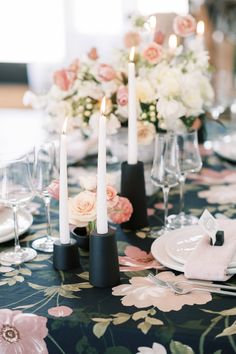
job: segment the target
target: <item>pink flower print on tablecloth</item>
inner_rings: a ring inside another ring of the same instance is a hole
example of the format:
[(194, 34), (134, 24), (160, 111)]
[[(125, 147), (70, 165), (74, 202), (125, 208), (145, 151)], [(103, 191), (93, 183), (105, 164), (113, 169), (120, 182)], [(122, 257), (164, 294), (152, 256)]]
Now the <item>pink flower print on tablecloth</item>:
[(231, 185), (221, 186), (213, 186), (208, 189), (210, 190), (205, 190), (198, 193), (198, 197), (201, 198), (205, 198), (209, 204), (235, 204), (236, 198), (236, 184), (229, 184)]
[(232, 170), (215, 171), (211, 169), (207, 168), (203, 168), (199, 174), (190, 174), (189, 173), (188, 178), (195, 181), (198, 184), (210, 185), (214, 184), (235, 183), (236, 183), (236, 172)]
[(8, 309), (0, 309), (0, 353), (9, 354), (17, 353), (28, 354), (47, 354), (48, 352), (44, 338), (48, 335), (48, 330), (46, 326), (47, 320), (45, 317), (35, 315), (35, 314), (22, 313), (21, 311), (12, 311)]
[[(178, 311), (185, 305), (204, 304), (212, 300), (211, 292), (204, 292), (194, 291), (188, 294), (179, 296), (181, 295), (176, 294), (169, 288), (163, 287), (156, 285), (153, 281), (146, 277), (134, 277), (129, 280), (129, 284), (124, 284), (114, 287), (112, 294), (115, 296), (122, 296), (121, 302), (125, 306), (134, 306), (138, 308), (145, 308), (149, 307), (154, 306), (164, 312), (174, 311)], [(168, 281), (187, 280), (182, 274), (177, 276), (172, 272), (167, 271), (159, 273), (156, 277), (164, 281)]]
[(73, 311), (70, 307), (66, 306), (55, 306), (57, 307), (53, 307), (49, 309), (48, 310), (49, 315), (56, 317), (66, 317), (71, 315)]
[(155, 260), (151, 252), (148, 253), (134, 246), (127, 246), (124, 252), (126, 256), (119, 256), (120, 271), (136, 271), (154, 268), (155, 269), (163, 269), (163, 267), (159, 262)]
[(167, 352), (164, 346), (158, 343), (153, 342), (152, 348), (146, 347), (140, 347), (138, 348), (138, 352), (135, 354), (167, 354)]

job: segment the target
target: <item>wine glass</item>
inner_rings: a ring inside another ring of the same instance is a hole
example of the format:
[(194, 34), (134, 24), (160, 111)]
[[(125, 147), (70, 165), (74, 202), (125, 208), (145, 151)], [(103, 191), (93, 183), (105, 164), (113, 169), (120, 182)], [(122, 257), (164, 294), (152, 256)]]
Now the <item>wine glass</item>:
[(0, 155), (0, 203), (12, 209), (13, 213), (14, 227), (15, 241), (15, 245), (13, 249), (9, 249), (0, 253), (0, 261), (4, 264), (20, 264), (31, 260), (36, 257), (37, 253), (34, 249), (27, 247), (21, 248), (19, 241), (19, 233), (17, 212), (19, 207), (24, 205), (31, 200), (34, 196), (30, 171), (28, 155), (22, 157), (10, 158), (6, 155)]
[(158, 231), (152, 231), (151, 234), (154, 237), (162, 235), (168, 229), (167, 225), (168, 205), (168, 199), (169, 189), (177, 185), (179, 180), (179, 169), (177, 155), (176, 135), (168, 133), (170, 134), (157, 134), (155, 140), (155, 146), (153, 164), (151, 172), (151, 180), (153, 184), (157, 187), (161, 187), (163, 192), (164, 200), (164, 226)]
[(32, 246), (34, 249), (39, 250), (43, 252), (53, 252), (53, 244), (56, 238), (52, 236), (52, 232), (50, 216), (50, 207), (51, 197), (49, 193), (48, 188), (53, 181), (58, 178), (58, 165), (56, 157), (56, 142), (52, 141), (52, 142), (45, 143), (35, 147), (34, 150), (33, 182), (34, 189), (37, 196), (43, 199), (44, 204), (45, 208), (47, 228), (46, 235), (38, 239), (33, 241)]
[(193, 131), (180, 134), (176, 135), (177, 148), (178, 152), (178, 157), (180, 172), (179, 180), (180, 188), (180, 194), (179, 215), (170, 215), (168, 218), (168, 223), (169, 227), (174, 229), (179, 228), (184, 226), (196, 224), (198, 222), (198, 218), (194, 216), (189, 214), (185, 214), (184, 209), (184, 188), (187, 174), (197, 172), (202, 168), (202, 162), (199, 150), (198, 141), (197, 131), (195, 130)]

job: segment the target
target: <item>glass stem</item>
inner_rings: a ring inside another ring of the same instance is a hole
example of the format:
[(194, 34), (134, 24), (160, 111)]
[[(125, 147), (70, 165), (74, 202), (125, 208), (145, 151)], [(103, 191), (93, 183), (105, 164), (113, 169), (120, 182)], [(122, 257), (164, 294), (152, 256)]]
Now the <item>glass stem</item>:
[(168, 228), (167, 227), (167, 223), (168, 209), (168, 201), (169, 187), (163, 187), (163, 191), (164, 207), (164, 229)]
[(19, 232), (18, 219), (17, 214), (18, 208), (16, 204), (13, 204), (12, 207), (13, 212), (14, 226), (15, 242), (15, 252), (19, 252), (21, 249), (21, 247), (19, 241)]
[(179, 209), (179, 213), (182, 214), (184, 213), (184, 188), (186, 177), (185, 173), (181, 174), (179, 179), (180, 187), (180, 194)]
[(52, 235), (51, 225), (50, 214), (50, 203), (51, 199), (50, 196), (46, 196), (44, 197), (45, 211), (46, 215), (47, 231), (47, 236), (48, 240), (51, 239)]

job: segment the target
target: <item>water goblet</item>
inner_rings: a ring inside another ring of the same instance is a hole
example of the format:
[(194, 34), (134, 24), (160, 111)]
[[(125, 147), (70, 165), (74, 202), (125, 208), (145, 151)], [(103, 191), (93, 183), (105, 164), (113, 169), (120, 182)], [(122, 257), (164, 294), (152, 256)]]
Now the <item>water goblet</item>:
[(153, 184), (157, 187), (161, 187), (163, 192), (164, 202), (164, 225), (160, 230), (156, 231), (152, 230), (151, 235), (154, 237), (160, 236), (166, 232), (168, 228), (167, 226), (168, 204), (168, 196), (170, 188), (176, 186), (179, 180), (179, 169), (178, 164), (177, 153), (176, 136), (173, 134), (157, 134), (155, 140), (155, 144), (153, 164), (151, 171), (151, 180)]
[(13, 249), (8, 249), (0, 253), (0, 260), (2, 264), (20, 264), (31, 260), (36, 257), (37, 253), (34, 249), (27, 247), (21, 247), (19, 241), (19, 232), (17, 212), (20, 207), (28, 203), (34, 196), (29, 164), (29, 160), (27, 155), (21, 157), (13, 158), (6, 155), (0, 155), (0, 203), (12, 209), (13, 215), (14, 225), (15, 245)]
[(49, 193), (48, 188), (53, 181), (58, 178), (58, 165), (56, 151), (56, 144), (53, 140), (53, 142), (44, 143), (34, 148), (34, 155), (33, 178), (33, 184), (36, 195), (43, 200), (45, 208), (46, 220), (47, 226), (47, 230), (46, 235), (33, 241), (32, 246), (34, 249), (39, 250), (43, 252), (53, 252), (53, 244), (56, 238), (52, 236), (52, 232), (50, 216), (50, 207), (51, 197)]
[(188, 173), (198, 172), (202, 166), (202, 162), (199, 150), (197, 131), (196, 130), (180, 134), (176, 135), (177, 148), (178, 158), (180, 173), (179, 180), (180, 190), (180, 194), (179, 215), (170, 215), (168, 218), (168, 223), (169, 227), (174, 229), (179, 228), (184, 226), (196, 224), (198, 222), (198, 218), (192, 215), (184, 213), (184, 189), (186, 178)]

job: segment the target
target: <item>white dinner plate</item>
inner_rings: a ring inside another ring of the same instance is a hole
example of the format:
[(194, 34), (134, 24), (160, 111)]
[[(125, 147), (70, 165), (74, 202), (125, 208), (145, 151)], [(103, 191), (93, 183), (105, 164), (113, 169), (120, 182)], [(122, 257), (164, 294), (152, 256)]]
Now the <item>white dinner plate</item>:
[[(169, 256), (179, 263), (185, 264), (187, 259), (190, 254), (196, 247), (201, 238), (203, 237), (204, 233), (201, 227), (197, 225), (193, 225), (168, 232), (168, 239), (166, 243), (166, 251)], [(236, 229), (236, 220), (218, 220), (219, 229), (224, 231), (224, 235), (225, 239), (235, 237)], [(230, 263), (228, 268), (236, 267), (236, 253)]]
[[(176, 261), (172, 258), (170, 257), (166, 251), (166, 243), (168, 240), (170, 236), (168, 234), (170, 233), (167, 233), (155, 240), (152, 244), (151, 248), (151, 252), (154, 258), (166, 267), (177, 271), (184, 272), (184, 264), (182, 264)], [(230, 276), (236, 274), (236, 268), (228, 268), (227, 272)]]
[[(13, 214), (11, 209), (9, 208), (4, 208), (0, 210), (0, 243), (8, 241), (12, 239), (14, 239), (14, 231)], [(33, 220), (31, 213), (23, 209), (20, 209), (17, 214), (18, 215), (19, 235), (20, 235), (27, 231), (32, 224)]]
[(236, 162), (236, 134), (231, 134), (233, 135), (227, 135), (213, 142), (213, 151), (223, 158), (233, 162)]

